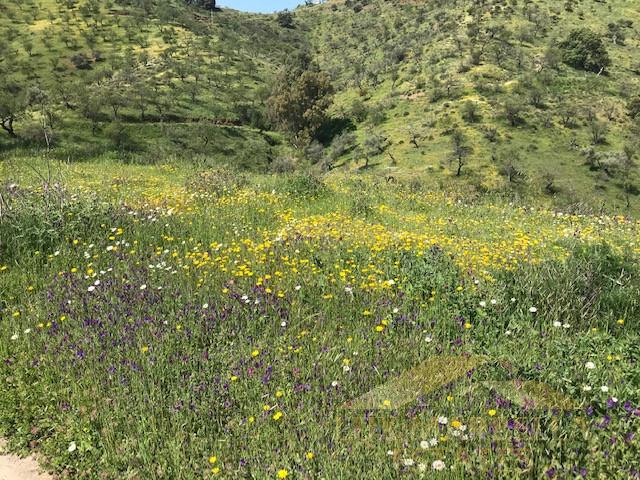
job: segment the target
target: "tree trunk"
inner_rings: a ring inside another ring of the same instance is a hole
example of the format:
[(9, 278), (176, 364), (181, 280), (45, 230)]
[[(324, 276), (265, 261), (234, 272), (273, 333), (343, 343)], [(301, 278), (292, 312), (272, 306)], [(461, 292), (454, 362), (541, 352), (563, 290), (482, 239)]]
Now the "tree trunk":
[(11, 116), (1, 121), (0, 120), (0, 125), (2, 129), (6, 131), (12, 138), (17, 138), (17, 134), (16, 136), (13, 126), (14, 118), (15, 117)]

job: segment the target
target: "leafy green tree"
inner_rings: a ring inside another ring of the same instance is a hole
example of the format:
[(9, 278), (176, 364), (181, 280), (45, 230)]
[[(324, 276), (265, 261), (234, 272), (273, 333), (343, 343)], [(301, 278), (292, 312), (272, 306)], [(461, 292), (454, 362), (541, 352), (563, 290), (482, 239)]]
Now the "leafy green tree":
[(516, 184), (524, 182), (526, 179), (526, 174), (520, 166), (522, 162), (521, 155), (517, 149), (512, 148), (502, 152), (499, 156), (499, 172), (507, 179), (510, 184)]
[(217, 8), (216, 0), (185, 0), (186, 3), (200, 8), (204, 8), (208, 10), (216, 10)]
[(637, 166), (635, 162), (635, 158), (638, 151), (638, 144), (636, 143), (632, 144), (630, 143), (624, 146), (620, 167), (624, 183), (623, 185), (625, 194), (626, 205), (627, 209), (631, 207), (631, 195), (634, 190), (633, 177), (634, 172)]
[(547, 67), (551, 69), (557, 69), (562, 61), (563, 57), (563, 52), (558, 48), (554, 46), (549, 46), (544, 52), (542, 59), (542, 68)]
[(576, 117), (578, 113), (576, 107), (572, 104), (567, 102), (561, 105), (558, 112), (560, 117), (560, 121), (565, 128), (574, 128), (576, 121)]
[(605, 71), (612, 63), (604, 43), (600, 35), (587, 28), (581, 28), (571, 32), (565, 41), (560, 43), (560, 47), (563, 52), (563, 61), (567, 64), (575, 68), (598, 73)]
[(331, 104), (334, 90), (328, 75), (321, 71), (307, 70), (298, 76), (290, 75), (286, 73), (282, 74), (276, 82), (272, 94), (267, 101), (268, 116), (275, 126), (286, 133), (291, 135), (294, 145), (303, 146), (316, 139), (319, 132), (327, 120), (327, 110)]
[(471, 146), (469, 145), (466, 137), (462, 130), (457, 129), (452, 132), (451, 138), (452, 154), (453, 158), (457, 163), (457, 167), (456, 176), (461, 176), (462, 170), (473, 150)]
[(30, 108), (38, 112), (38, 118), (41, 128), (41, 132), (44, 138), (48, 150), (50, 150), (52, 143), (55, 116), (54, 109), (54, 102), (49, 94), (44, 90), (38, 86), (32, 86), (27, 92), (27, 103)]
[(543, 108), (545, 101), (545, 90), (541, 84), (533, 80), (528, 86), (527, 92), (530, 104), (537, 108)]
[(292, 13), (287, 10), (285, 10), (278, 13), (276, 18), (277, 22), (281, 27), (286, 28), (290, 28), (288, 29), (294, 28), (294, 21)]
[(17, 138), (14, 128), (14, 124), (25, 112), (27, 107), (26, 90), (20, 85), (13, 81), (0, 78), (0, 126), (10, 137)]
[(104, 131), (105, 137), (111, 141), (114, 148), (121, 152), (121, 153), (134, 151), (138, 148), (137, 144), (130, 132), (120, 121), (114, 121), (107, 126)]
[(77, 101), (80, 114), (91, 123), (92, 134), (95, 136), (100, 126), (100, 123), (103, 119), (102, 109), (103, 105), (103, 96), (91, 89), (86, 89), (79, 92)]
[(371, 158), (381, 154), (385, 151), (388, 146), (386, 138), (380, 135), (375, 133), (370, 133), (367, 137), (364, 142), (362, 148), (362, 153), (365, 158), (365, 163), (364, 168), (368, 168)]
[(471, 100), (467, 100), (469, 101), (464, 102), (461, 108), (461, 116), (466, 122), (473, 123), (477, 122), (480, 118), (478, 104)]
[(409, 135), (409, 141), (416, 149), (419, 148), (419, 140), (420, 140), (422, 136), (421, 134), (415, 126), (411, 125), (409, 125), (407, 129), (407, 131)]
[(331, 143), (328, 153), (325, 157), (325, 166), (328, 171), (334, 168), (336, 162), (344, 155), (353, 149), (356, 143), (356, 136), (350, 132), (343, 132), (334, 138)]
[(608, 26), (607, 37), (610, 38), (614, 45), (620, 45), (624, 46), (626, 39), (626, 34), (624, 30), (624, 25), (619, 22), (614, 23), (609, 23)]
[(307, 160), (312, 164), (317, 164), (321, 163), (324, 158), (325, 152), (325, 148), (321, 143), (317, 141), (313, 141), (306, 147), (304, 153)]
[(640, 117), (640, 96), (638, 96), (629, 101), (629, 102), (627, 106), (629, 116), (633, 119)]
[(515, 97), (510, 97), (505, 101), (504, 106), (504, 113), (506, 118), (509, 122), (512, 127), (516, 126), (523, 122), (522, 114), (525, 108), (521, 101)]
[(593, 119), (590, 124), (590, 130), (592, 138), (592, 141), (594, 145), (605, 143), (607, 134), (609, 130), (609, 127), (607, 123), (603, 121), (597, 119)]

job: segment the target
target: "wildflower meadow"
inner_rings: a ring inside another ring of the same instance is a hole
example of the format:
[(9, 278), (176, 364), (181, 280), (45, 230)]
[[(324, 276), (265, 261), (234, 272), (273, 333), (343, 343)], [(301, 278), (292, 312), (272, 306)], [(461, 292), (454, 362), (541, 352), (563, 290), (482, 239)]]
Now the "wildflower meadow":
[(39, 450), (44, 467), (63, 478), (130, 479), (288, 478), (292, 479), (417, 478), (635, 478), (639, 477), (640, 373), (638, 340), (640, 311), (640, 223), (620, 216), (589, 216), (515, 206), (500, 200), (422, 191), (413, 184), (335, 177), (328, 180), (301, 174), (277, 177), (239, 174), (227, 171), (125, 166), (108, 176), (89, 165), (65, 167), (44, 182), (28, 168), (12, 168), (2, 186), (0, 286), (0, 431), (14, 450)]

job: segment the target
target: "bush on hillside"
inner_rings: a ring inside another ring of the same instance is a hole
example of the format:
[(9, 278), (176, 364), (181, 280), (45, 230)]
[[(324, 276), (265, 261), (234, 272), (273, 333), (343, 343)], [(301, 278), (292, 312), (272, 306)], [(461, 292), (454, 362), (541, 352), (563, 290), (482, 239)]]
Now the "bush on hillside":
[(629, 102), (628, 107), (627, 105), (629, 116), (633, 119), (640, 117), (640, 96), (637, 96)]
[(596, 72), (603, 72), (611, 65), (611, 61), (603, 41), (600, 35), (586, 28), (573, 30), (566, 39), (560, 45), (563, 52), (563, 61), (567, 64), (575, 68), (587, 71)]

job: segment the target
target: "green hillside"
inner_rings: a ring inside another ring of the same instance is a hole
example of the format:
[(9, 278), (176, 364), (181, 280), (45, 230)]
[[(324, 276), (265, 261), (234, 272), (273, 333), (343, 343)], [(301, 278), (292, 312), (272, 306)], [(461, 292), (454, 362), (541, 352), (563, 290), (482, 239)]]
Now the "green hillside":
[[(26, 114), (19, 115), (15, 122), (16, 141), (9, 143), (5, 134), (2, 146), (4, 151), (46, 148), (40, 113), (45, 110), (47, 130), (52, 138), (52, 156), (77, 161), (103, 156), (122, 157), (148, 163), (173, 155), (219, 160), (230, 157), (245, 167), (262, 166), (281, 139), (253, 128), (241, 128), (261, 97), (269, 79), (288, 52), (286, 45), (296, 43), (296, 32), (279, 29), (271, 20), (255, 15), (243, 15), (233, 11), (217, 12), (213, 15), (168, 2), (80, 2), (74, 1), (11, 2), (0, 5), (3, 57), (0, 66), (4, 93), (16, 102), (29, 103)], [(34, 89), (41, 90), (43, 99), (29, 102)]]
[[(399, 1), (395, 2), (335, 2), (314, 10), (301, 9), (298, 17), (308, 26), (319, 63), (334, 76), (339, 91), (335, 104), (335, 114), (358, 118), (358, 138), (380, 133), (389, 140), (389, 150), (399, 163), (394, 167), (389, 157), (378, 160), (389, 174), (410, 175), (420, 172), (434, 183), (449, 183), (457, 162), (450, 166), (451, 132), (459, 127), (473, 147), (463, 179), (478, 190), (497, 190), (538, 195), (559, 194), (563, 201), (621, 209), (624, 203), (620, 176), (610, 167), (626, 144), (638, 135), (627, 112), (627, 103), (640, 92), (640, 60), (638, 56), (640, 11), (624, 1), (538, 2)], [(586, 72), (563, 64), (559, 46), (573, 26), (586, 26), (603, 35), (612, 63), (606, 74)], [(608, 133), (593, 146), (593, 130), (603, 124)], [(356, 158), (351, 166), (362, 165)]]
[[(104, 157), (147, 163), (176, 158), (200, 164), (226, 163), (243, 169), (280, 171), (296, 169), (344, 170), (383, 176), (388, 179), (411, 178), (433, 189), (491, 192), (516, 201), (543, 203), (586, 211), (638, 214), (638, 173), (632, 157), (638, 149), (638, 108), (640, 85), (639, 31), (640, 12), (626, 1), (517, 2), (513, 1), (334, 1), (296, 9), (292, 15), (253, 15), (225, 9), (212, 12), (175, 1), (9, 1), (0, 6), (3, 95), (25, 107), (14, 123), (17, 140), (2, 132), (2, 154), (17, 157), (44, 150), (49, 139), (54, 158), (75, 161)], [(291, 146), (291, 136), (270, 118), (267, 99), (282, 80), (282, 73), (302, 68), (327, 72), (334, 90), (328, 123), (315, 137), (321, 144)], [(601, 39), (610, 61), (605, 69), (567, 65), (567, 39), (576, 26), (587, 28)]]

